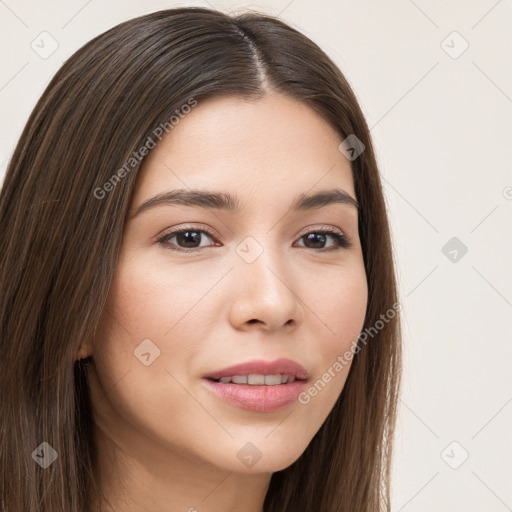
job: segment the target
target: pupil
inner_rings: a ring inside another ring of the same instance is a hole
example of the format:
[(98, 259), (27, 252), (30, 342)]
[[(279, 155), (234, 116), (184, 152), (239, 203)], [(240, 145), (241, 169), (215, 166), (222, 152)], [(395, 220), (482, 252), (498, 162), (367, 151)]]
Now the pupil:
[[(323, 244), (325, 244), (326, 235), (319, 233), (311, 233), (306, 236), (307, 241), (313, 241), (313, 248), (322, 248)], [(319, 239), (320, 241), (320, 245), (316, 244), (316, 247), (315, 244), (315, 239)]]
[(192, 231), (184, 231), (186, 232), (178, 233), (177, 236), (177, 241), (180, 246), (180, 241), (184, 243), (186, 247), (191, 247), (191, 243), (193, 248), (194, 247), (193, 243), (199, 243), (200, 239), (200, 235), (198, 232)]

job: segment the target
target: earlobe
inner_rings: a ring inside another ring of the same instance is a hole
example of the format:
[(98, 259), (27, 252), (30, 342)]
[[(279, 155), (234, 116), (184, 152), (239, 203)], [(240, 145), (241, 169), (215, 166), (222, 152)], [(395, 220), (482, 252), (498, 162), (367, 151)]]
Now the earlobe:
[(92, 355), (87, 349), (87, 348), (86, 344), (82, 345), (81, 344), (76, 360), (78, 360), (85, 359)]

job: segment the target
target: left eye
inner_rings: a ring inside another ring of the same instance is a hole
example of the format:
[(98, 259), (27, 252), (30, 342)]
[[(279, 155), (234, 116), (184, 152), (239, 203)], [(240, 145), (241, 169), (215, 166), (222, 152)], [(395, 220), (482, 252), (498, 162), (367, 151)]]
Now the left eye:
[[(213, 240), (213, 235), (207, 231), (202, 229), (186, 229), (186, 228), (166, 234), (157, 241), (167, 248), (184, 252), (192, 252), (207, 247), (212, 247), (214, 245), (201, 245), (202, 234)], [(328, 230), (315, 230), (302, 235), (298, 240), (305, 240), (305, 244), (300, 246), (321, 251), (331, 251), (349, 247), (350, 244), (346, 236), (336, 231)], [(330, 237), (334, 242), (325, 248), (325, 245)], [(173, 243), (172, 239), (176, 239)]]
[[(300, 237), (299, 240), (305, 239), (308, 244), (312, 244), (314, 246), (305, 246), (313, 249), (318, 249), (327, 251), (336, 250), (349, 247), (349, 242), (346, 236), (342, 234), (335, 231), (323, 230), (317, 230), (305, 234)], [(325, 244), (328, 237), (331, 237), (334, 241), (333, 245), (329, 246), (328, 248), (324, 247), (318, 247), (318, 245)]]

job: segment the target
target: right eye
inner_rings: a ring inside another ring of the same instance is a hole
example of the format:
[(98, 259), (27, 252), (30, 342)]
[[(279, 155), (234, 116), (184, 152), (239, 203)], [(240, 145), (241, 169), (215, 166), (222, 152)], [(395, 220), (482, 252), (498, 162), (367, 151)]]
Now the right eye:
[(213, 235), (209, 232), (203, 229), (191, 228), (181, 228), (167, 233), (157, 240), (157, 243), (161, 244), (163, 247), (171, 250), (175, 250), (183, 252), (193, 252), (206, 247), (212, 247), (212, 245), (201, 245), (202, 237), (203, 239), (205, 234), (208, 238), (213, 239)]

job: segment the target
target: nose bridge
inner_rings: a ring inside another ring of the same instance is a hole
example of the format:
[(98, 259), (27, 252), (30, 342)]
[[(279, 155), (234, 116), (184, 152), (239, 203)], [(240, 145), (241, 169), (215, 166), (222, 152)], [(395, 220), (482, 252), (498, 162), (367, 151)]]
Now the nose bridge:
[(236, 248), (237, 260), (235, 266), (239, 268), (239, 275), (240, 279), (248, 279), (256, 288), (260, 283), (266, 289), (270, 290), (284, 286), (282, 282), (277, 276), (284, 280), (285, 256), (282, 251), (282, 247), (278, 247), (271, 235), (267, 235), (263, 236), (259, 235), (254, 236), (250, 235), (245, 238)]
[(239, 321), (250, 321), (259, 320), (269, 326), (278, 326), (286, 324), (290, 320), (298, 321), (299, 309), (298, 299), (292, 287), (289, 267), (288, 272), (283, 248), (276, 243), (273, 237), (269, 236), (248, 236), (236, 247), (235, 270), (234, 276), (235, 282), (233, 301), (233, 306)]

